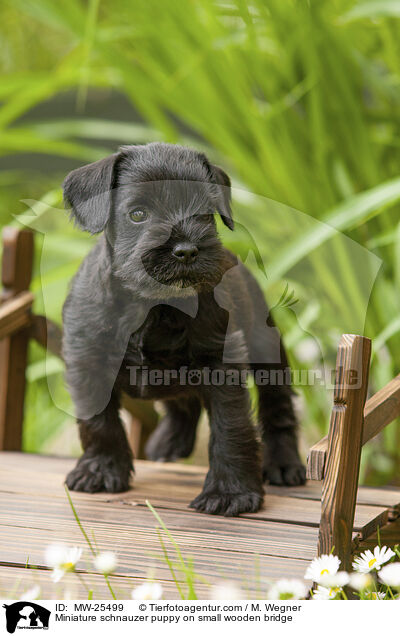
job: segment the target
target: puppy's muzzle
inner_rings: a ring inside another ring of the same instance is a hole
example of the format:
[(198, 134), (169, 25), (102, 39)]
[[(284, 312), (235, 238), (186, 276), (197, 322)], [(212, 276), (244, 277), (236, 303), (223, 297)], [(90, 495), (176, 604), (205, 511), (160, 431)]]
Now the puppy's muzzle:
[(192, 243), (188, 242), (180, 242), (173, 248), (172, 253), (175, 259), (179, 262), (183, 264), (188, 265), (192, 264), (196, 260), (199, 251), (196, 245)]

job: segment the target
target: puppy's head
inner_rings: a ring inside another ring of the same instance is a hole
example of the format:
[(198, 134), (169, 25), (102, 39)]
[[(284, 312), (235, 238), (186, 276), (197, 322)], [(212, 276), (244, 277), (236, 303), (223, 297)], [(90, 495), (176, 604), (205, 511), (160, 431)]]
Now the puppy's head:
[(216, 284), (224, 272), (224, 252), (215, 226), (215, 213), (219, 214), (226, 225), (233, 230), (233, 223), (230, 202), (230, 180), (223, 170), (209, 163), (204, 154), (176, 145), (154, 143), (142, 146), (126, 146), (107, 158), (71, 172), (64, 181), (64, 197), (77, 224), (83, 229), (92, 233), (104, 231), (111, 251), (113, 273), (129, 288), (144, 296), (163, 298), (193, 294), (203, 287)]

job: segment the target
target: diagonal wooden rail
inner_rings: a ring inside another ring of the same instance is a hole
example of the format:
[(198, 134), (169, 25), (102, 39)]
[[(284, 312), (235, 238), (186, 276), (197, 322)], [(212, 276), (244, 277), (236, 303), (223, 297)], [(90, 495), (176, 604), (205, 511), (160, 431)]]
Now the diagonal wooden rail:
[(0, 339), (3, 339), (17, 333), (19, 330), (30, 326), (32, 321), (31, 309), (34, 299), (33, 293), (26, 291), (20, 293), (6, 302), (0, 305)]
[[(364, 408), (364, 423), (362, 439), (362, 446), (374, 437), (396, 418), (400, 415), (400, 373), (367, 401)], [(313, 445), (310, 450), (308, 459), (307, 474), (308, 479), (321, 481), (324, 477), (329, 444), (328, 435)]]

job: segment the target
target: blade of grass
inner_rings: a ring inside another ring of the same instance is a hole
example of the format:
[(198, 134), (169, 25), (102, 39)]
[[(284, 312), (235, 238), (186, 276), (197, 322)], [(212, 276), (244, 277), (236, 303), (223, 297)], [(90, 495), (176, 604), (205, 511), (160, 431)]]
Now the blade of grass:
[(75, 519), (82, 534), (94, 558), (97, 554), (96, 550), (94, 549), (90, 540), (86, 532), (83, 527), (71, 498), (69, 490), (65, 483), (64, 487), (69, 503)]

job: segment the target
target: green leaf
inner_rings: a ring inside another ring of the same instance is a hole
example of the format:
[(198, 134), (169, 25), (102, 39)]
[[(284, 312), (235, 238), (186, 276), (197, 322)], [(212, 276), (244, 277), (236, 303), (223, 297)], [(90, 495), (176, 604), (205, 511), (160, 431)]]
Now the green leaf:
[(61, 359), (54, 356), (48, 355), (46, 359), (35, 362), (28, 365), (26, 373), (29, 382), (34, 382), (54, 374), (63, 373), (65, 369), (64, 364)]
[(372, 0), (370, 1), (357, 3), (342, 17), (343, 21), (347, 22), (364, 18), (374, 19), (380, 17), (400, 17), (400, 5), (398, 0)]
[(385, 211), (387, 206), (393, 205), (400, 200), (400, 178), (396, 178), (348, 199), (326, 214), (320, 221), (316, 220), (313, 228), (297, 238), (282, 251), (278, 255), (276, 259), (269, 265), (268, 272), (271, 279), (279, 278), (311, 252), (331, 238), (339, 231), (348, 231)]

